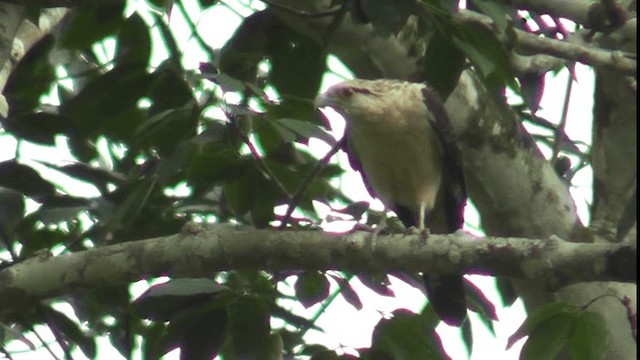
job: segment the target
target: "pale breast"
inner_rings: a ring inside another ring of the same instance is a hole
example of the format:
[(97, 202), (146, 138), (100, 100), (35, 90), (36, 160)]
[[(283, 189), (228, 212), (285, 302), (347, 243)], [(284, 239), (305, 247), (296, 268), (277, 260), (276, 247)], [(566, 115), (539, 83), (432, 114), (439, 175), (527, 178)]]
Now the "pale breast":
[(419, 129), (412, 129), (402, 126), (396, 128), (376, 129), (369, 127), (359, 127), (351, 129), (350, 140), (351, 145), (357, 154), (370, 184), (381, 200), (386, 205), (399, 204), (416, 210), (422, 202), (428, 209), (432, 208), (441, 182), (442, 152), (437, 138), (431, 129), (429, 124), (425, 121)]

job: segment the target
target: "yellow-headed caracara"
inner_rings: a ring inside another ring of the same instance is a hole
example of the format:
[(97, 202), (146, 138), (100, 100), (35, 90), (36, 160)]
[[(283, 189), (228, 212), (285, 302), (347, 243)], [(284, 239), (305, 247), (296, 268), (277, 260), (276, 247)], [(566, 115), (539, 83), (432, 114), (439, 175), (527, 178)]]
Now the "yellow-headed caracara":
[[(380, 199), (387, 208), (393, 210), (405, 226), (424, 230), (427, 226), (433, 233), (450, 233), (462, 228), (466, 194), (459, 153), (450, 123), (438, 94), (427, 85), (386, 79), (382, 80), (348, 80), (333, 86), (316, 99), (316, 107), (332, 107), (346, 119), (345, 146), (352, 167), (360, 173), (370, 194)], [(426, 291), (431, 304), (441, 320), (450, 325), (460, 326), (466, 316), (466, 307), (462, 275), (425, 275), (424, 279)]]

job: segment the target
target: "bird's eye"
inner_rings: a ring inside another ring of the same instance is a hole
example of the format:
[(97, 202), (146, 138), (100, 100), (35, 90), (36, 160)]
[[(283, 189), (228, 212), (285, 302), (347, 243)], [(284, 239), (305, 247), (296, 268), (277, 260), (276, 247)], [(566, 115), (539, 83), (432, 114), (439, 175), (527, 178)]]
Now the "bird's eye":
[(347, 98), (352, 96), (354, 92), (352, 88), (346, 87), (344, 88), (339, 89), (339, 96)]

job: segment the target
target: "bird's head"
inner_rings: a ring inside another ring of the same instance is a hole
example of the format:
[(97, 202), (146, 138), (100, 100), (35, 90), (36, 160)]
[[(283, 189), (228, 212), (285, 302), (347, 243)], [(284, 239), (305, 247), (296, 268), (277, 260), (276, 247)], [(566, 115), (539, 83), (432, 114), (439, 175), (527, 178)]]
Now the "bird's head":
[(360, 118), (364, 121), (372, 121), (383, 115), (392, 116), (397, 114), (388, 113), (394, 109), (400, 109), (411, 104), (412, 97), (417, 96), (416, 101), (421, 101), (419, 91), (415, 91), (422, 85), (400, 81), (384, 79), (380, 80), (369, 80), (354, 79), (344, 81), (332, 86), (325, 92), (316, 98), (314, 104), (316, 108), (330, 107), (346, 118), (356, 121)]

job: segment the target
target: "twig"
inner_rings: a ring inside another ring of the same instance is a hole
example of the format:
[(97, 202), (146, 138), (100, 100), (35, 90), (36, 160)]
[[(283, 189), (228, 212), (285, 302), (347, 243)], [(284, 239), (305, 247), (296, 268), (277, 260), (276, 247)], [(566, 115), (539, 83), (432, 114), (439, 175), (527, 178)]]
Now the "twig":
[(553, 149), (553, 154), (551, 160), (551, 164), (555, 167), (558, 157), (563, 139), (567, 121), (569, 105), (572, 91), (573, 81), (574, 81), (573, 77), (569, 74), (564, 104), (561, 118), (559, 123), (556, 129), (555, 139)]
[(31, 327), (30, 325), (30, 329), (38, 339), (45, 348), (55, 360), (60, 360), (49, 346), (47, 343), (39, 334), (32, 325)]
[(291, 217), (291, 216), (302, 196), (312, 181), (328, 163), (331, 158), (343, 147), (345, 139), (343, 137), (341, 140), (336, 142), (327, 154), (315, 164), (313, 168), (309, 170), (309, 171), (298, 187), (288, 203), (287, 210), (278, 229), (285, 229)]
[(266, 163), (247, 135), (245, 134), (237, 123), (234, 115), (226, 111), (225, 112), (226, 116), (231, 120), (230, 122), (237, 132), (251, 153), (254, 160), (258, 163), (262, 170), (269, 179), (273, 181), (279, 189), (287, 198), (287, 199), (291, 199), (292, 197), (288, 190), (284, 186), (278, 179)]
[(295, 9), (284, 5), (275, 3), (270, 0), (260, 0), (272, 7), (279, 9), (297, 16), (309, 18), (315, 18), (326, 17), (336, 15), (341, 12), (344, 5), (337, 9), (324, 11), (316, 13), (312, 13), (307, 11)]

